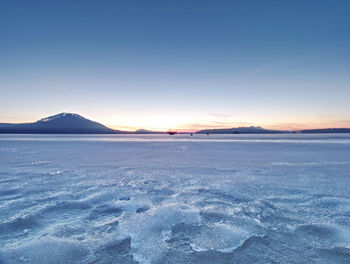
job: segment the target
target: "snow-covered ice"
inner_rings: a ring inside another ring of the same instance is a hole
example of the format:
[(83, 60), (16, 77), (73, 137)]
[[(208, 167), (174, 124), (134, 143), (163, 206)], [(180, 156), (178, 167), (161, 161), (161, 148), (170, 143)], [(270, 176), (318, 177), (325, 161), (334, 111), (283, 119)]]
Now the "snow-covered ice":
[(342, 134), (297, 135), (286, 135), (119, 135), (0, 135), (0, 264), (75, 263), (204, 263), (350, 263), (350, 135)]

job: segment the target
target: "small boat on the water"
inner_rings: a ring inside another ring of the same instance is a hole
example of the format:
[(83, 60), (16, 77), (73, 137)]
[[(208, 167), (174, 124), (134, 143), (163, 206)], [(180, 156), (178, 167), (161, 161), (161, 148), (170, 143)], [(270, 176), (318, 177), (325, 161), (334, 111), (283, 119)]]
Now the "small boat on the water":
[(170, 135), (174, 135), (177, 134), (177, 131), (172, 131), (174, 130), (169, 129), (167, 133)]

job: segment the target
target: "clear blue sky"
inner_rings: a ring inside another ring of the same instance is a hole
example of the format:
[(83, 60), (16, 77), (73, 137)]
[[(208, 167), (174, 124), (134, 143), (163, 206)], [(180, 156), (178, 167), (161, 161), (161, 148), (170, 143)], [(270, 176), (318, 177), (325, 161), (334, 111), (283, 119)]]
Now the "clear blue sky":
[(336, 127), (350, 127), (350, 1), (344, 0), (236, 1), (204, 1), (179, 0), (175, 1), (124, 1), (52, 0), (34, 1), (0, 0), (0, 122), (17, 122), (30, 121), (61, 112), (74, 112), (116, 128), (132, 129), (141, 127), (156, 129), (179, 128), (228, 127), (244, 125), (259, 125), (267, 127), (294, 128), (331, 126)]

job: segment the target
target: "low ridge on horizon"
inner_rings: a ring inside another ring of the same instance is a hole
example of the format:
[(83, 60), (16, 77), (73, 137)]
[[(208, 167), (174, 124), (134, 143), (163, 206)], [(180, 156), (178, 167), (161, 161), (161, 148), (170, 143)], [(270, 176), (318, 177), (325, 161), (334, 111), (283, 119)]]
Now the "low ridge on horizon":
[[(162, 134), (167, 132), (154, 131), (146, 129), (138, 129), (134, 131), (125, 131), (112, 129), (100, 123), (88, 119), (76, 113), (62, 112), (61, 113), (43, 118), (31, 123), (0, 123), (0, 133), (12, 134)], [(350, 133), (350, 128), (335, 128), (315, 129), (293, 130), (280, 130), (266, 129), (260, 126), (251, 126), (247, 127), (239, 127), (210, 129), (206, 129), (195, 131), (196, 134), (267, 134), (290, 133)]]

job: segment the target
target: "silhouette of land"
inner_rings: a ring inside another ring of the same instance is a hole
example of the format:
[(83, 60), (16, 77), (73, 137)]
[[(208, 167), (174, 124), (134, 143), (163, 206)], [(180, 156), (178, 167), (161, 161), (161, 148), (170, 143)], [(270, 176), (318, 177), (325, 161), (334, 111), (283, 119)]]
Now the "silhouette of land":
[[(61, 113), (59, 114), (44, 118), (32, 123), (20, 123), (16, 124), (8, 123), (0, 123), (0, 133), (5, 134), (164, 134), (168, 132), (163, 132), (140, 129), (133, 131), (126, 131), (111, 129), (97, 122), (85, 118), (77, 114), (71, 113)], [(293, 131), (275, 130), (267, 129), (257, 126), (251, 126), (249, 127), (226, 128), (220, 129), (207, 129), (194, 132), (197, 134), (270, 134), (293, 133), (350, 133), (350, 128), (336, 128), (316, 129), (312, 129)]]

